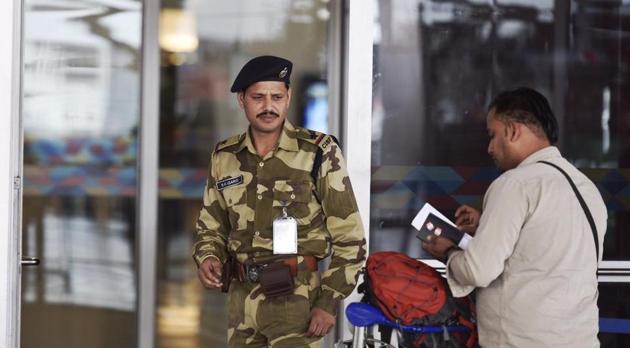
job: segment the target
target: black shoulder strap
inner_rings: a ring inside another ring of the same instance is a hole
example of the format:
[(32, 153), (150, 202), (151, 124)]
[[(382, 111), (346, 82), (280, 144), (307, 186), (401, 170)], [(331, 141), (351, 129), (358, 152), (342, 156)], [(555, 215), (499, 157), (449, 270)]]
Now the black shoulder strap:
[(337, 146), (341, 147), (341, 145), (338, 139), (333, 135), (329, 135), (337, 145)]
[(599, 258), (599, 244), (598, 237), (593, 217), (584, 200), (574, 183), (566, 172), (558, 166), (549, 162), (545, 161), (538, 161), (539, 163), (543, 163), (553, 167), (562, 173), (569, 182), (574, 192), (577, 197), (582, 208), (586, 216), (592, 231), (595, 244), (596, 254), (596, 264), (598, 264)]
[[(322, 162), (323, 152), (322, 148), (318, 146), (318, 147), (313, 164), (313, 166), (310, 174), (313, 180), (315, 185), (317, 185), (318, 179), (318, 175)], [(335, 143), (339, 146), (339, 142), (336, 137), (335, 137), (331, 135), (330, 136)]]
[(318, 174), (322, 163), (323, 151), (319, 146), (317, 150), (313, 164), (313, 166), (310, 174), (312, 178), (315, 185), (317, 186), (318, 180)]

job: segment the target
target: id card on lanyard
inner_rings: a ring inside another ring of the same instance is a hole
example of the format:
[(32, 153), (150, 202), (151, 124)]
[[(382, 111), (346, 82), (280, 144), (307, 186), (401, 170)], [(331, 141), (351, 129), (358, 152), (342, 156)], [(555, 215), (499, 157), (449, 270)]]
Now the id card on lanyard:
[(278, 218), (274, 219), (272, 227), (273, 229), (273, 254), (297, 254), (297, 222), (294, 218), (287, 215), (286, 207), (283, 207), (283, 216)]

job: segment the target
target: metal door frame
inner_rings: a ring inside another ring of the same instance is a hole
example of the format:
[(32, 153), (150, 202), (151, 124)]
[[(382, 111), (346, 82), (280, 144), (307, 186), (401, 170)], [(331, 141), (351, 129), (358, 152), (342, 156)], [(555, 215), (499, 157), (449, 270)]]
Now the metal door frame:
[(19, 264), (21, 208), (21, 124), (20, 119), (21, 49), (20, 34), (21, 36), (22, 0), (5, 0), (0, 3), (0, 51), (7, 53), (0, 56), (0, 123), (0, 182), (4, 183), (0, 187), (0, 219), (3, 223), (0, 231), (0, 282), (0, 346), (7, 347), (19, 347), (20, 273)]
[[(0, 347), (20, 347), (21, 264), (21, 253), (22, 165), (23, 135), (21, 116), (22, 78), (23, 74), (22, 57), (22, 46), (23, 0), (0, 1), (0, 49), (8, 54), (0, 56), (0, 115), (10, 115), (0, 118), (0, 182), (5, 182), (0, 187), (0, 221), (8, 222), (0, 227), (0, 282), (0, 325)], [(137, 346), (143, 348), (153, 348), (155, 332), (155, 305), (157, 226), (159, 117), (159, 67), (158, 28), (160, 2), (143, 2), (142, 17), (142, 86), (138, 164), (138, 190), (137, 195), (138, 213), (137, 271)]]
[(137, 326), (137, 348), (153, 348), (155, 340), (156, 286), (157, 243), (158, 233), (157, 227), (158, 207), (159, 135), (159, 99), (160, 71), (158, 39), (159, 29), (159, 14), (161, 1), (143, 1), (142, 18), (142, 50), (141, 95), (140, 103), (141, 107), (138, 160), (137, 164), (138, 180), (137, 184), (138, 190), (137, 195), (138, 209), (137, 213), (138, 221), (136, 232), (139, 236), (136, 247), (138, 257), (137, 264), (137, 311), (138, 315)]

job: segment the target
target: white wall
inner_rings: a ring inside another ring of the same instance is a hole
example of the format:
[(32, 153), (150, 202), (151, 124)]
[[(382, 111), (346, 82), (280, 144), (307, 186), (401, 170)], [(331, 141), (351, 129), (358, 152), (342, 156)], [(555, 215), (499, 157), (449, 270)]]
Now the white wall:
[[(376, 6), (376, 0), (350, 0), (348, 11), (348, 32), (346, 52), (345, 56), (346, 60), (345, 99), (343, 104), (345, 117), (343, 126), (344, 134), (344, 153), (346, 157), (348, 170), (365, 230), (367, 244), (365, 248), (369, 248), (371, 160), (372, 108), (372, 69), (373, 59), (372, 52), (374, 25), (374, 17)], [(344, 316), (345, 308), (350, 303), (359, 301), (361, 297), (355, 290), (344, 302), (344, 312), (339, 315)], [(341, 336), (345, 340), (350, 339), (349, 323), (344, 319)]]
[(373, 40), (374, 20), (375, 1), (349, 0), (347, 49), (346, 60), (346, 98), (344, 105), (345, 109), (344, 142), (348, 170), (366, 233), (366, 239), (369, 243), (370, 195), (371, 165), (372, 104), (372, 70), (373, 58), (372, 54)]
[(17, 297), (18, 290), (17, 273), (17, 241), (16, 232), (13, 226), (15, 222), (13, 204), (15, 197), (13, 187), (13, 178), (19, 167), (19, 160), (17, 160), (13, 139), (15, 135), (12, 131), (18, 108), (19, 86), (18, 82), (19, 74), (19, 51), (16, 36), (20, 15), (19, 6), (20, 0), (2, 0), (0, 4), (0, 65), (0, 348), (17, 346)]

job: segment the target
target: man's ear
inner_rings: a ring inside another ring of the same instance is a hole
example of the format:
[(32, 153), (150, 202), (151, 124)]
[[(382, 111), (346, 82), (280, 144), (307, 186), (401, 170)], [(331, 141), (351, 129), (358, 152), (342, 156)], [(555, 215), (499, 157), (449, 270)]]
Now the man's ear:
[(289, 87), (287, 91), (288, 100), (288, 104), (290, 104), (291, 98), (291, 88)]
[(510, 122), (508, 127), (506, 129), (508, 133), (508, 140), (511, 142), (515, 142), (519, 140), (523, 134), (523, 127), (525, 127), (525, 125), (521, 123), (517, 122)]
[(237, 97), (238, 102), (241, 109), (244, 109), (244, 92), (240, 91), (242, 92), (238, 92)]
[(512, 122), (512, 132), (510, 135), (510, 141), (515, 142), (521, 139), (521, 138), (524, 134), (522, 133), (527, 130), (527, 126), (519, 122)]

